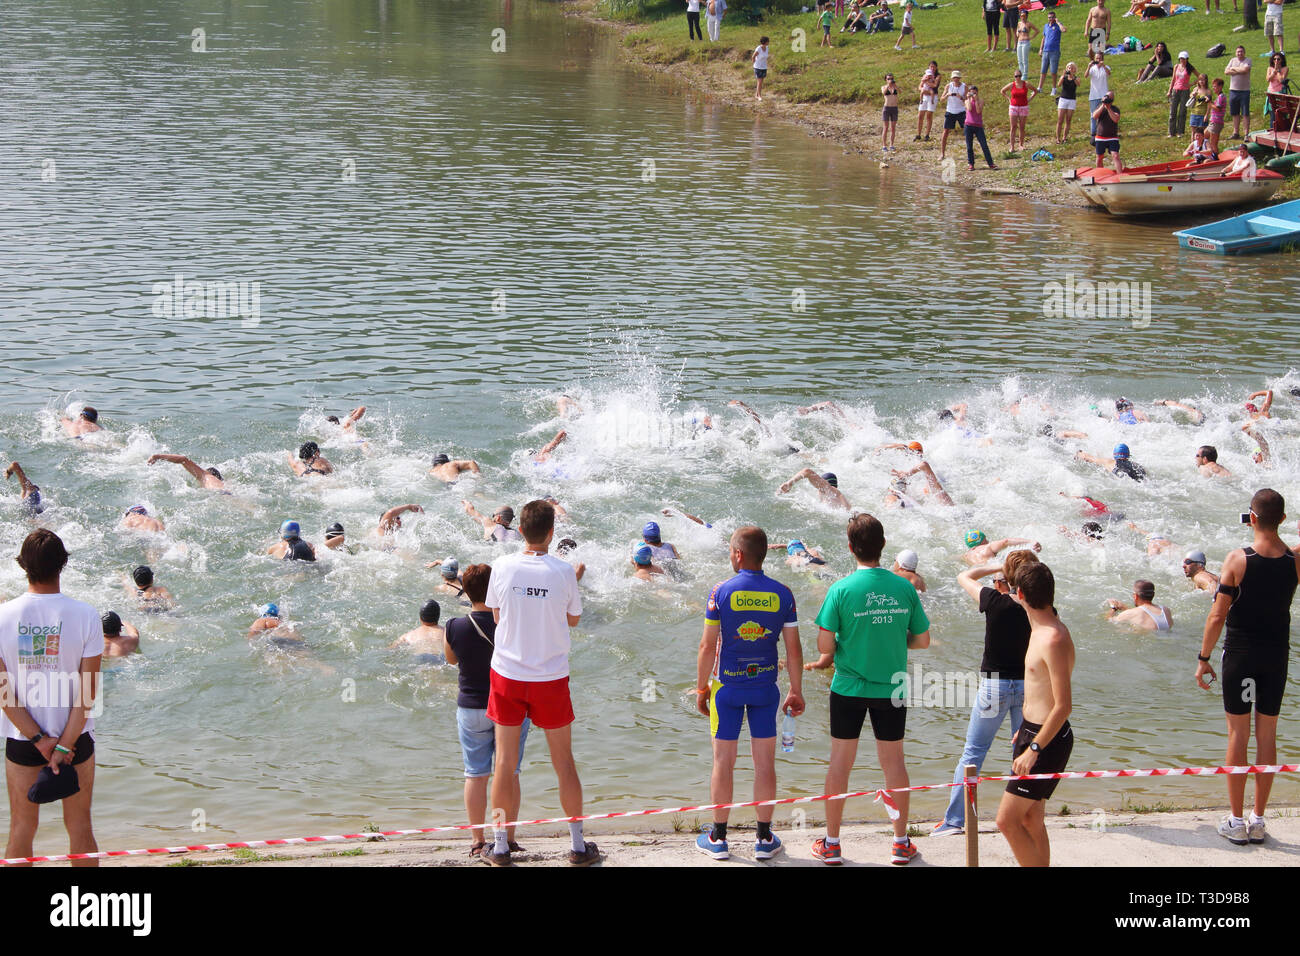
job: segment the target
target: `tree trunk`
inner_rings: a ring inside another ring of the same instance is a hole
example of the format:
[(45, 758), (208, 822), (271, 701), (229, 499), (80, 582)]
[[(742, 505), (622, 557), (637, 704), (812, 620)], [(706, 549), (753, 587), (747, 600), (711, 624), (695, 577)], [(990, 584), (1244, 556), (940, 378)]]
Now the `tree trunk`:
[(1243, 0), (1243, 27), (1247, 30), (1255, 30), (1262, 29), (1258, 17), (1258, 11), (1257, 0)]

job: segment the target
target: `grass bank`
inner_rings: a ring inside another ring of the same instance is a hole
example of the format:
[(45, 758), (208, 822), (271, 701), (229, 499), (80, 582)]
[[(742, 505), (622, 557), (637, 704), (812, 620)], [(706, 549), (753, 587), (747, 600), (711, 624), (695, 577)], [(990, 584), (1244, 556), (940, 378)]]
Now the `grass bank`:
[[(915, 10), (914, 21), (920, 48), (915, 50), (896, 31), (874, 35), (839, 33), (840, 21), (832, 28), (832, 46), (822, 48), (815, 13), (768, 13), (762, 23), (747, 25), (740, 14), (748, 0), (732, 0), (717, 43), (688, 39), (684, 0), (565, 0), (569, 12), (611, 24), (620, 30), (626, 55), (633, 62), (680, 79), (685, 84), (737, 106), (788, 119), (889, 164), (916, 169), (919, 173), (979, 189), (1017, 192), (1040, 200), (1071, 205), (1085, 205), (1061, 182), (1062, 171), (1096, 161), (1088, 140), (1086, 79), (1079, 83), (1080, 106), (1069, 141), (1061, 147), (1055, 143), (1056, 103), (1049, 95), (1050, 77), (1031, 105), (1027, 148), (1009, 153), (1007, 103), (998, 91), (1010, 81), (1017, 66), (1015, 54), (1006, 52), (1004, 35), (993, 53), (985, 52), (986, 36), (980, 0), (950, 0), (934, 10)], [(1145, 44), (1163, 40), (1175, 55), (1186, 48), (1195, 69), (1219, 77), (1239, 41), (1254, 58), (1251, 129), (1265, 127), (1263, 115), (1267, 43), (1262, 31), (1234, 32), (1241, 14), (1193, 12), (1147, 22), (1122, 17), (1126, 3), (1113, 10), (1112, 42), (1133, 34)], [(1151, 53), (1140, 51), (1107, 57), (1121, 121), (1122, 156), (1126, 165), (1140, 165), (1178, 158), (1191, 138), (1168, 139), (1167, 79), (1137, 84), (1135, 79)], [(978, 84), (985, 100), (986, 132), (998, 171), (986, 170), (977, 152), (977, 171), (967, 172), (964, 140), (957, 129), (950, 138), (946, 156), (956, 160), (955, 169), (940, 163), (943, 108), (941, 97), (931, 142), (915, 143), (917, 86), (930, 60), (937, 60), (944, 84), (952, 70), (961, 70), (965, 81)], [(1056, 10), (1063, 27), (1061, 70), (1072, 59), (1083, 72), (1088, 62), (1082, 26), (1093, 0), (1071, 0)], [(885, 72), (893, 72), (902, 91), (896, 151), (880, 152), (882, 88)], [(762, 34), (770, 37), (770, 65), (762, 103), (755, 101), (750, 55)], [(1300, 179), (1292, 177), (1277, 198), (1300, 198)], [(1207, 59), (1204, 52), (1220, 41), (1229, 48), (1224, 58)], [(1030, 83), (1037, 83), (1038, 37), (1030, 58)], [(1041, 147), (1053, 153), (1053, 161), (1033, 161), (1030, 156)], [(1296, 13), (1292, 7), (1286, 20), (1293, 44)], [(1047, 18), (1043, 11), (1034, 11), (1030, 21), (1040, 28)], [(1229, 145), (1230, 120), (1224, 132), (1223, 149)]]

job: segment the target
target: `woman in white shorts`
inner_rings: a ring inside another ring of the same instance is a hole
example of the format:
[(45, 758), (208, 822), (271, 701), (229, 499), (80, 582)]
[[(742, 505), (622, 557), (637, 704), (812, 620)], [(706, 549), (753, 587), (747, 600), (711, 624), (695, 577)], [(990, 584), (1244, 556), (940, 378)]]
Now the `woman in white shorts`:
[(934, 113), (937, 106), (939, 78), (939, 70), (937, 62), (932, 60), (929, 65), (918, 86), (920, 97), (918, 108), (918, 116), (917, 131), (913, 141), (929, 141), (932, 127)]
[(1059, 85), (1059, 96), (1057, 101), (1058, 111), (1056, 133), (1056, 144), (1064, 144), (1069, 134), (1073, 116), (1077, 106), (1077, 87), (1078, 83), (1077, 66), (1073, 61), (1067, 65)]

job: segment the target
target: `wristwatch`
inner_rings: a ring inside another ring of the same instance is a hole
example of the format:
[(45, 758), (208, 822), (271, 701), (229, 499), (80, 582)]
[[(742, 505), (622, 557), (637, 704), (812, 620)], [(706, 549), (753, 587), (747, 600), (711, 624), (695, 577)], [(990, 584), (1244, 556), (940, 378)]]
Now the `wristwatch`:
[(28, 738), (29, 742), (34, 745), (39, 743), (46, 735), (43, 732), (39, 731), (33, 736)]
[(1028, 745), (1030, 750), (1037, 754), (1041, 752), (1041, 747), (1035, 740)]
[(1206, 663), (1210, 663), (1210, 657), (1202, 656), (1198, 654), (1197, 657), (1200, 662)]

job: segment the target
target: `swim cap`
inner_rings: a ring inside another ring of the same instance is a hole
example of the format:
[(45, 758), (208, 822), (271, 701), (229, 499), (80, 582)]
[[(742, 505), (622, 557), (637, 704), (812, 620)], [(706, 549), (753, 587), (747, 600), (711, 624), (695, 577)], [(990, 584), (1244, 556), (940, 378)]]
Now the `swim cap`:
[(649, 545), (643, 543), (633, 549), (633, 561), (640, 566), (650, 566), (652, 559), (652, 550)]
[(899, 552), (896, 560), (901, 569), (915, 572), (919, 562), (919, 557), (915, 551), (909, 549)]
[(340, 424), (340, 420), (338, 416), (331, 415), (326, 417), (326, 421), (332, 424)]
[(300, 537), (300, 526), (297, 521), (289, 520), (285, 520), (280, 527), (280, 535), (283, 540), (292, 540)]
[(440, 572), (444, 578), (453, 579), (458, 575), (459, 569), (458, 561), (452, 557), (448, 557), (442, 561), (440, 568)]
[(838, 481), (837, 477), (834, 473), (829, 472), (821, 474), (821, 477), (829, 484), (833, 487), (838, 487)]
[(308, 441), (301, 445), (298, 452), (300, 460), (307, 461), (312, 461), (319, 455), (319, 445), (313, 441)]
[(274, 602), (264, 605), (261, 609), (261, 616), (278, 618), (280, 616), (278, 607)]
[(661, 532), (660, 528), (656, 522), (650, 521), (645, 524), (641, 530), (641, 534), (643, 538), (655, 544), (659, 544), (661, 540)]
[(790, 557), (802, 552), (806, 553), (807, 549), (801, 540), (795, 539), (790, 542), (787, 546), (787, 553)]
[(1095, 540), (1101, 540), (1103, 536), (1103, 528), (1099, 523), (1091, 521), (1085, 522), (1082, 526), (1082, 531), (1086, 536)]
[(923, 453), (923, 445), (918, 441), (912, 441), (907, 444), (909, 450), (919, 453)]
[(576, 548), (578, 545), (575, 539), (567, 537), (558, 542), (556, 549), (557, 553), (563, 555)]
[(434, 467), (437, 467), (449, 463), (450, 459), (446, 454), (440, 453), (434, 457), (432, 463)]
[(513, 509), (509, 506), (502, 506), (494, 513), (494, 517), (499, 517), (503, 519), (505, 524), (508, 525), (514, 521), (515, 515)]
[(206, 469), (207, 473), (221, 480), (222, 480), (222, 476), (218, 469), (214, 467), (210, 467)]
[(111, 636), (115, 636), (120, 634), (122, 627), (122, 622), (119, 615), (112, 611), (108, 611), (101, 617), (102, 630), (105, 635)]
[(1121, 460), (1130, 458), (1130, 450), (1126, 443), (1118, 443), (1113, 450), (1113, 458)]
[(1257, 406), (1254, 405), (1254, 403), (1249, 402), (1245, 404), (1245, 410), (1252, 413), (1257, 412), (1258, 410)]
[(146, 508), (140, 505), (136, 505), (128, 509), (126, 513), (128, 515), (140, 515), (147, 516), (148, 513)]
[(132, 578), (137, 587), (142, 588), (147, 588), (152, 585), (154, 575), (151, 569), (147, 566), (142, 565), (136, 567), (132, 573)]
[(84, 406), (81, 412), (81, 417), (92, 423), (96, 423), (98, 418), (98, 413), (96, 409), (90, 406)]
[(343, 537), (345, 533), (341, 523), (335, 522), (326, 529), (325, 535), (326, 541), (337, 537)]
[(1184, 559), (1184, 564), (1189, 562), (1204, 565), (1207, 563), (1206, 556), (1203, 551), (1193, 550), (1187, 553)]
[(422, 606), (419, 612), (419, 617), (422, 623), (434, 625), (438, 622), (441, 611), (438, 601), (431, 599)]
[(1131, 408), (1133, 403), (1126, 398), (1122, 396), (1115, 401), (1115, 406), (1117, 411), (1121, 411), (1127, 408)]
[(967, 531), (964, 537), (965, 544), (968, 549), (981, 545), (987, 542), (986, 534), (979, 530), (972, 529)]

